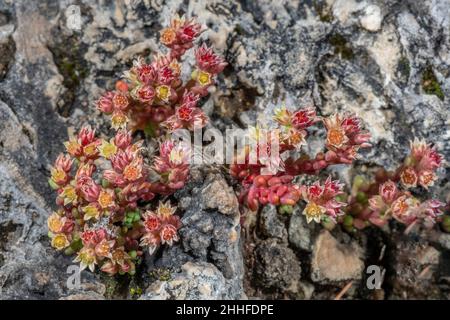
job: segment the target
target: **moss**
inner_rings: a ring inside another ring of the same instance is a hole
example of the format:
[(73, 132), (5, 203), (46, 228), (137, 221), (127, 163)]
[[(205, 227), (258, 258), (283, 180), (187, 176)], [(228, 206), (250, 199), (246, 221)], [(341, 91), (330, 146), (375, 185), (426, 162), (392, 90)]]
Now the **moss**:
[(329, 37), (329, 42), (334, 48), (334, 50), (335, 54), (339, 54), (343, 59), (350, 60), (354, 58), (354, 54), (353, 50), (346, 39), (341, 35), (339, 34), (334, 34)]
[(130, 287), (129, 292), (129, 296), (130, 294), (131, 298), (135, 299), (139, 298), (142, 294), (143, 292), (142, 288), (138, 287)]
[(397, 71), (403, 76), (408, 79), (410, 77), (411, 67), (408, 58), (403, 56), (400, 59), (397, 66)]
[(105, 296), (107, 299), (111, 299), (115, 297), (117, 293), (119, 286), (119, 285), (115, 277), (110, 276), (102, 274), (101, 276), (102, 280), (102, 282), (105, 286)]
[(428, 94), (437, 96), (440, 100), (444, 100), (444, 94), (431, 66), (427, 66), (422, 75), (422, 87), (425, 93)]
[(442, 218), (441, 226), (444, 231), (448, 233), (450, 233), (450, 215), (444, 215)]
[(89, 72), (87, 64), (83, 57), (85, 48), (81, 48), (81, 40), (76, 36), (72, 36), (68, 38), (61, 39), (52, 47), (50, 49), (53, 55), (54, 60), (59, 72), (63, 77), (63, 85), (67, 89), (62, 98), (63, 104), (58, 106), (59, 108), (59, 113), (63, 116), (69, 116), (74, 103), (76, 99), (77, 92), (81, 85), (83, 80), (87, 77)]
[(313, 6), (319, 17), (320, 21), (330, 23), (333, 21), (333, 17), (331, 13), (329, 8), (324, 1), (316, 0), (314, 1), (313, 2)]
[(157, 268), (149, 272), (150, 277), (154, 280), (165, 281), (169, 281), (172, 279), (171, 272), (169, 269), (165, 268)]

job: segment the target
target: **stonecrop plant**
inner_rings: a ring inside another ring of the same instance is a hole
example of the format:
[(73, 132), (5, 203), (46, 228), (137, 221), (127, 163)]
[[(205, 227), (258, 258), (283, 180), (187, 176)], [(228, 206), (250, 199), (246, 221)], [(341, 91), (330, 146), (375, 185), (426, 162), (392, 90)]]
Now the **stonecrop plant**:
[(362, 176), (356, 176), (350, 194), (347, 198), (349, 205), (346, 209), (346, 214), (342, 221), (346, 229), (350, 231), (363, 228), (371, 224), (382, 227), (392, 218), (408, 226), (407, 231), (419, 222), (428, 227), (432, 227), (442, 214), (445, 206), (444, 202), (434, 199), (424, 199), (417, 196), (419, 187), (426, 192), (434, 183), (437, 179), (436, 170), (442, 166), (444, 161), (442, 156), (429, 144), (422, 140), (414, 139), (410, 144), (410, 153), (395, 171), (389, 172), (382, 168), (375, 174), (375, 181), (371, 182)]
[[(308, 203), (304, 211), (308, 222), (313, 220), (319, 222), (323, 217), (327, 216), (334, 220), (343, 212), (339, 209), (345, 204), (334, 199), (342, 192), (343, 187), (338, 181), (334, 181), (328, 178), (322, 185), (319, 181), (310, 186), (303, 186), (293, 183), (295, 177), (304, 174), (316, 175), (331, 165), (338, 164), (351, 164), (360, 148), (371, 147), (368, 142), (370, 135), (361, 128), (360, 120), (353, 115), (343, 116), (337, 114), (327, 118), (318, 117), (314, 108), (309, 107), (292, 112), (283, 107), (275, 111), (274, 119), (279, 127), (274, 130), (266, 130), (254, 129), (260, 142), (260, 135), (267, 135), (261, 140), (267, 143), (257, 145), (258, 163), (249, 162), (250, 150), (246, 149), (230, 167), (231, 175), (241, 181), (243, 188), (240, 198), (251, 210), (257, 210), (260, 205), (270, 204), (277, 205), (292, 206), (302, 199)], [(302, 151), (302, 147), (307, 143), (308, 133), (307, 129), (318, 122), (322, 122), (327, 129), (326, 148), (325, 152), (319, 152), (313, 157), (309, 157), (305, 152), (296, 158), (289, 155), (289, 151)], [(274, 166), (270, 164), (271, 152), (271, 142), (274, 138), (279, 143), (278, 152), (280, 156), (272, 157), (279, 163)], [(273, 174), (265, 175), (260, 174), (262, 168), (268, 164), (276, 169)], [(288, 157), (283, 160), (284, 154)]]
[(182, 59), (202, 32), (202, 26), (192, 19), (176, 16), (161, 33), (160, 40), (169, 50), (166, 54), (158, 53), (150, 63), (139, 57), (129, 71), (125, 72), (124, 78), (116, 82), (115, 90), (106, 92), (96, 103), (98, 110), (110, 116), (112, 127), (117, 130), (115, 136), (109, 140), (97, 137), (92, 127), (84, 127), (65, 144), (66, 154), (59, 155), (51, 169), (50, 185), (57, 193), (56, 203), (59, 208), (48, 217), (49, 237), (54, 248), (76, 256), (75, 261), (80, 263), (81, 270), (88, 268), (93, 272), (97, 265), (102, 271), (111, 274), (135, 274), (136, 264), (142, 256), (145, 248), (151, 255), (161, 245), (171, 245), (179, 240), (178, 231), (181, 226), (180, 218), (175, 214), (177, 209), (169, 201), (156, 203), (158, 197), (170, 195), (185, 185), (189, 177), (190, 146), (166, 137), (161, 141), (158, 154), (152, 159), (143, 159), (143, 141), (133, 142), (133, 133), (138, 130), (144, 131), (147, 137), (159, 137), (180, 128), (192, 130), (195, 126), (201, 129), (209, 120), (197, 104), (200, 98), (208, 95), (208, 90), (214, 83), (216, 76), (227, 64), (204, 43), (194, 49), (196, 66), (185, 82), (181, 73)]
[[(426, 189), (432, 185), (437, 178), (436, 171), (443, 163), (443, 157), (428, 143), (415, 139), (411, 144), (411, 153), (395, 172), (389, 173), (382, 169), (377, 173), (375, 181), (371, 183), (360, 175), (356, 177), (350, 195), (346, 192), (343, 184), (329, 176), (324, 182), (317, 181), (309, 185), (300, 185), (293, 180), (300, 175), (318, 175), (329, 166), (339, 164), (351, 165), (356, 158), (360, 149), (370, 147), (370, 134), (362, 129), (361, 120), (353, 115), (335, 114), (329, 117), (318, 117), (314, 108), (308, 107), (292, 112), (283, 107), (275, 111), (274, 119), (278, 127), (264, 130), (259, 127), (253, 128), (253, 135), (256, 141), (256, 161), (252, 161), (251, 148), (247, 148), (237, 155), (229, 171), (241, 184), (240, 201), (253, 211), (266, 204), (280, 206), (280, 212), (292, 213), (292, 206), (301, 201), (305, 203), (303, 211), (308, 223), (312, 221), (329, 226), (342, 222), (344, 229), (352, 232), (370, 225), (382, 227), (392, 218), (411, 228), (419, 222), (430, 228), (442, 213), (444, 203), (434, 199), (419, 200), (408, 189), (419, 187)], [(308, 128), (317, 123), (322, 123), (326, 130), (326, 140), (324, 144), (324, 150), (311, 157), (302, 148), (307, 142)], [(270, 167), (272, 172), (261, 174), (262, 168)], [(273, 152), (272, 147), (275, 140), (278, 149)], [(296, 151), (295, 156), (289, 151)]]
[[(161, 246), (172, 245), (179, 240), (178, 230), (182, 227), (180, 218), (168, 197), (185, 186), (189, 178), (191, 146), (184, 142), (167, 137), (180, 129), (199, 130), (207, 124), (208, 118), (199, 106), (199, 100), (207, 95), (217, 76), (226, 67), (226, 62), (205, 44), (196, 45), (196, 40), (203, 31), (202, 26), (194, 20), (176, 16), (167, 28), (161, 31), (160, 42), (169, 49), (154, 56), (152, 62), (140, 57), (116, 84), (114, 90), (105, 92), (96, 103), (97, 109), (110, 117), (111, 125), (116, 131), (114, 137), (107, 139), (97, 136), (94, 129), (86, 125), (65, 143), (66, 153), (59, 155), (51, 169), (50, 186), (57, 192), (56, 203), (59, 208), (48, 217), (49, 236), (53, 247), (75, 257), (82, 270), (88, 268), (93, 272), (97, 267), (108, 274), (133, 274), (146, 249), (151, 255)], [(321, 223), (327, 226), (339, 223), (350, 233), (370, 225), (382, 227), (392, 218), (407, 226), (407, 231), (419, 222), (430, 227), (440, 218), (444, 204), (438, 200), (419, 197), (416, 188), (427, 190), (437, 179), (436, 170), (443, 165), (443, 158), (430, 144), (416, 139), (411, 144), (411, 153), (394, 173), (380, 168), (372, 182), (368, 177), (356, 176), (350, 190), (331, 177), (308, 184), (299, 184), (295, 178), (303, 175), (318, 176), (331, 165), (350, 165), (357, 159), (360, 149), (371, 147), (369, 133), (363, 129), (362, 121), (353, 114), (334, 114), (328, 117), (318, 116), (314, 107), (306, 107), (293, 112), (283, 107), (276, 110), (273, 119), (276, 127), (269, 130), (257, 125), (250, 130), (253, 144), (246, 146), (236, 154), (230, 167), (230, 174), (240, 183), (240, 202), (254, 212), (266, 204), (279, 205), (279, 211), (289, 213), (297, 203), (302, 202), (307, 222)], [(324, 126), (326, 134), (323, 150), (313, 155), (307, 153), (305, 149), (311, 127), (319, 124)], [(146, 138), (159, 138), (159, 149), (151, 159), (144, 156), (144, 140), (136, 141), (136, 131), (144, 132)], [(182, 75), (183, 58), (192, 48), (196, 64), (189, 75)]]
[(202, 32), (201, 25), (190, 19), (175, 17), (168, 28), (161, 31), (161, 42), (171, 50), (168, 54), (156, 54), (152, 62), (147, 62), (142, 57), (133, 62), (133, 67), (124, 74), (124, 81), (117, 81), (116, 90), (107, 92), (100, 98), (97, 105), (100, 111), (111, 116), (112, 127), (117, 129), (124, 128), (128, 125), (132, 130), (143, 130), (150, 136), (160, 136), (165, 130), (172, 131), (183, 128), (193, 130), (194, 126), (201, 128), (206, 125), (208, 118), (197, 104), (200, 98), (206, 96), (209, 88), (214, 84), (215, 78), (226, 66), (224, 60), (213, 52), (206, 44), (196, 47), (194, 51), (196, 65), (190, 76), (188, 81), (183, 81), (181, 71), (181, 60), (187, 51), (194, 46), (194, 41)]

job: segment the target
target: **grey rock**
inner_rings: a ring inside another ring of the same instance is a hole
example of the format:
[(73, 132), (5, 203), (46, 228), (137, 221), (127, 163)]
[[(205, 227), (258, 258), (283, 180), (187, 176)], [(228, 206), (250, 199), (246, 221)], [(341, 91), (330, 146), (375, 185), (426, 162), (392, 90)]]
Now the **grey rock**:
[(259, 220), (260, 230), (265, 237), (276, 238), (287, 241), (287, 231), (283, 221), (280, 218), (276, 207), (272, 205), (268, 205), (264, 207), (260, 213)]
[[(155, 261), (156, 266), (173, 267), (179, 268), (188, 261), (205, 262), (213, 263), (224, 276), (231, 296), (239, 297), (243, 296), (243, 260), (240, 236), (240, 218), (236, 196), (221, 174), (209, 172), (208, 168), (193, 169), (193, 179), (186, 187), (175, 194), (180, 203), (186, 205), (181, 221), (183, 226), (179, 231), (181, 239), (181, 248), (171, 248), (164, 252), (160, 261)], [(218, 186), (222, 186), (215, 192), (210, 192)], [(203, 196), (209, 194), (208, 198)]]
[(305, 217), (302, 213), (303, 208), (297, 206), (294, 210), (290, 219), (289, 226), (289, 241), (292, 245), (298, 249), (310, 252), (312, 251), (313, 243), (313, 236), (316, 232), (316, 224), (312, 223), (308, 224)]
[[(74, 265), (71, 258), (61, 256), (50, 247), (46, 235), (46, 226), (39, 217), (40, 209), (35, 207), (22, 193), (18, 199), (14, 189), (9, 189), (7, 184), (1, 181), (2, 185), (0, 193), (2, 201), (10, 201), (15, 210), (7, 212), (0, 208), (2, 216), (0, 223), (1, 236), (0, 241), (0, 298), (5, 299), (55, 299), (71, 293), (81, 293), (85, 291), (83, 284), (87, 283), (94, 285), (102, 286), (97, 276), (84, 271), (81, 276), (82, 287), (74, 288), (68, 287), (67, 282), (71, 274), (65, 273), (69, 266)], [(3, 177), (10, 177), (2, 172)]]
[(360, 18), (360, 22), (363, 28), (364, 28), (369, 31), (375, 32), (380, 30), (383, 17), (381, 11), (380, 7), (376, 5), (369, 5), (364, 9), (364, 13)]
[(439, 273), (439, 265), (441, 262), (445, 265), (449, 262), (445, 260), (441, 260), (441, 253), (431, 246), (425, 240), (417, 241), (412, 241), (408, 237), (397, 236), (394, 240), (394, 245), (391, 263), (394, 273), (388, 280), (393, 289), (389, 298), (394, 299), (441, 299), (445, 297), (440, 287), (436, 284), (434, 280)]
[(229, 282), (217, 268), (212, 264), (204, 262), (188, 262), (182, 266), (181, 273), (177, 274), (169, 281), (156, 281), (148, 288), (145, 293), (140, 299), (143, 300), (170, 300), (174, 299), (181, 300), (196, 300), (209, 299), (213, 300), (230, 299), (237, 299), (244, 298), (244, 296), (237, 296), (235, 291), (230, 290)]
[(286, 291), (297, 285), (301, 277), (301, 265), (292, 249), (288, 248), (286, 244), (278, 242), (276, 239), (271, 238), (263, 241), (256, 246), (255, 253), (255, 258), (256, 262), (255, 271), (255, 279), (259, 286), (270, 289), (277, 289), (282, 291)]
[[(69, 275), (65, 273), (69, 265), (74, 264), (69, 257), (64, 257), (50, 248), (47, 234), (46, 217), (51, 211), (44, 197), (37, 193), (28, 180), (28, 175), (33, 174), (35, 178), (45, 181), (45, 177), (36, 165), (35, 148), (26, 132), (26, 127), (18, 121), (17, 117), (7, 105), (0, 101), (0, 129), (2, 133), (0, 141), (4, 148), (0, 148), (0, 157), (2, 161), (0, 165), (0, 299), (56, 299), (73, 291), (66, 286)], [(92, 274), (84, 272), (81, 278), (82, 283), (86, 282), (100, 285), (96, 276)], [(74, 291), (83, 292), (82, 288)]]
[(239, 214), (238, 202), (232, 187), (228, 185), (226, 181), (222, 178), (218, 180), (216, 175), (211, 175), (204, 182), (206, 186), (202, 192), (202, 201), (205, 209), (216, 209), (220, 212), (226, 215), (235, 215)]
[(447, 250), (450, 250), (450, 234), (441, 232), (443, 233), (440, 233), (438, 238), (438, 242), (441, 246)]
[(84, 294), (75, 294), (60, 298), (60, 300), (105, 300), (104, 296), (98, 294), (94, 292), (88, 292)]

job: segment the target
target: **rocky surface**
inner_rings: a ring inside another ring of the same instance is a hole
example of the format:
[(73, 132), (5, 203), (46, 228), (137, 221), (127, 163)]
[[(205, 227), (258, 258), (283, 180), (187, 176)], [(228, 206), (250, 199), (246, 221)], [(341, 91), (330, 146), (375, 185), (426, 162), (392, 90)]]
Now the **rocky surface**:
[(411, 241), (411, 239), (400, 239), (395, 242), (395, 247), (392, 253), (394, 259), (394, 263), (391, 267), (395, 274), (386, 281), (391, 282), (392, 288), (392, 297), (398, 299), (436, 299), (443, 298), (439, 285), (437, 285), (441, 273), (439, 269), (439, 263), (449, 263), (446, 261), (442, 261), (441, 253), (425, 241), (421, 240), (417, 241)]
[(329, 283), (346, 281), (351, 280), (358, 280), (362, 278), (362, 274), (364, 270), (364, 266), (363, 257), (364, 253), (362, 248), (354, 241), (346, 244), (341, 243), (330, 234), (327, 230), (323, 230), (315, 241), (311, 265), (311, 277), (313, 281), (324, 284)]
[(293, 212), (289, 222), (289, 241), (293, 246), (299, 250), (303, 250), (311, 253), (313, 246), (313, 241), (318, 230), (316, 224), (310, 223), (308, 224), (305, 218), (302, 214), (302, 208), (297, 207)]
[(260, 224), (259, 228), (263, 236), (267, 237), (276, 238), (286, 241), (287, 237), (287, 233), (285, 225), (277, 211), (276, 207), (272, 205), (267, 205), (261, 210), (259, 220)]
[[(383, 0), (245, 1), (241, 0), (195, 1), (126, 0), (122, 2), (2, 0), (0, 4), (0, 298), (93, 298), (110, 297), (108, 282), (96, 274), (82, 273), (82, 285), (76, 292), (67, 288), (67, 268), (72, 262), (49, 247), (45, 220), (54, 207), (54, 195), (47, 185), (50, 165), (62, 149), (69, 132), (87, 123), (95, 125), (100, 133), (106, 135), (110, 133), (106, 120), (92, 106), (103, 90), (110, 88), (137, 55), (147, 55), (157, 50), (158, 31), (174, 12), (194, 15), (211, 30), (203, 35), (225, 56), (229, 64), (211, 97), (205, 104), (214, 126), (221, 130), (232, 124), (242, 126), (266, 114), (283, 101), (288, 107), (312, 102), (323, 116), (339, 110), (354, 112), (363, 118), (373, 137), (374, 147), (363, 155), (360, 163), (367, 166), (382, 165), (391, 169), (406, 155), (409, 139), (418, 136), (433, 142), (446, 158), (450, 159), (450, 0), (408, 1)], [(243, 298), (243, 252), (252, 256), (255, 270), (249, 273), (261, 281), (244, 290), (254, 295), (294, 293), (288, 297), (311, 298), (330, 298), (343, 287), (339, 280), (355, 279), (354, 289), (363, 285), (362, 267), (378, 258), (380, 247), (386, 243), (386, 298), (405, 298), (404, 292), (430, 292), (428, 297), (444, 296), (449, 293), (448, 239), (442, 237), (431, 243), (436, 251), (415, 247), (414, 235), (397, 243), (392, 233), (366, 242), (351, 238), (342, 248), (340, 230), (317, 235), (317, 230), (305, 224), (299, 210), (291, 217), (278, 218), (274, 208), (267, 208), (258, 222), (255, 245), (242, 250), (241, 235), (237, 202), (230, 184), (217, 167), (193, 171), (194, 181), (176, 196), (183, 214), (180, 244), (154, 258), (145, 259), (149, 268), (171, 269), (171, 281), (158, 280), (149, 287), (144, 297), (174, 298), (178, 295), (196, 299), (210, 295), (215, 298)], [(439, 183), (429, 191), (444, 200), (448, 196), (450, 171), (447, 165), (440, 173)], [(80, 12), (80, 30), (74, 27), (69, 5), (76, 5)], [(432, 273), (418, 282), (411, 280), (429, 266)], [(368, 296), (363, 289), (355, 290), (354, 295), (364, 298)], [(336, 263), (344, 269), (335, 270), (323, 260)], [(346, 180), (352, 172), (338, 169)], [(203, 290), (193, 290), (200, 283)]]
[(300, 263), (297, 259), (293, 251), (284, 244), (280, 243), (274, 239), (269, 239), (264, 241), (263, 241), (257, 246), (255, 254), (256, 256), (256, 266), (255, 273), (258, 284), (264, 288), (271, 289), (275, 288), (283, 290), (287, 289), (292, 286), (297, 284), (301, 276), (301, 268)]
[(240, 299), (244, 297), (235, 294), (237, 293), (231, 291), (223, 274), (212, 264), (204, 262), (199, 263), (188, 262), (182, 266), (182, 272), (169, 281), (157, 281), (152, 284), (141, 298), (143, 300), (159, 300), (163, 299), (190, 300), (196, 300), (207, 299), (211, 300), (228, 299)]
[[(178, 280), (198, 274), (204, 268), (214, 274), (212, 281), (219, 281), (222, 292), (217, 292), (216, 298), (240, 299), (244, 297), (243, 286), (243, 265), (242, 246), (240, 238), (241, 233), (237, 198), (229, 188), (226, 181), (220, 173), (213, 173), (205, 174), (209, 169), (193, 168), (191, 174), (191, 182), (182, 190), (176, 193), (175, 197), (179, 200), (179, 208), (184, 211), (181, 221), (183, 226), (179, 231), (182, 241), (180, 245), (175, 246), (163, 252), (161, 259), (157, 259), (152, 263), (159, 268), (165, 268), (173, 270), (174, 274), (180, 270), (184, 270), (183, 275), (177, 275)], [(187, 263), (192, 262), (206, 262), (195, 267), (196, 272), (188, 270), (194, 265)], [(165, 292), (172, 297), (177, 295), (168, 291), (179, 289), (174, 288), (170, 287), (164, 287)], [(147, 292), (151, 296), (160, 296), (161, 292), (157, 293)], [(214, 186), (223, 186), (213, 192)], [(192, 284), (192, 279), (184, 279)], [(208, 193), (211, 197), (203, 197)]]

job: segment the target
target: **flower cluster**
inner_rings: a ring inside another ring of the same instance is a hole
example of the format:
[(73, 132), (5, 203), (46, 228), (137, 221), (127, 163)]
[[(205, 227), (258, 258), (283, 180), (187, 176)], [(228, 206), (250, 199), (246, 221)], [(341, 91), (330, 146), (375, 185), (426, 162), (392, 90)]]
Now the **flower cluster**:
[[(324, 187), (317, 183), (310, 187), (300, 186), (292, 182), (295, 177), (304, 174), (317, 174), (330, 165), (339, 164), (349, 164), (357, 157), (357, 153), (360, 148), (371, 147), (368, 142), (370, 135), (361, 128), (360, 120), (355, 116), (351, 115), (347, 116), (336, 115), (326, 118), (318, 117), (313, 107), (307, 107), (293, 112), (284, 107), (275, 111), (274, 119), (277, 127), (266, 130), (259, 128), (252, 130), (256, 139), (254, 156), (257, 160), (252, 162), (252, 149), (248, 146), (236, 158), (230, 169), (231, 175), (240, 181), (242, 186), (241, 199), (251, 210), (257, 210), (259, 205), (271, 204), (276, 205), (292, 206), (301, 199), (305, 200), (308, 204), (304, 212), (307, 217), (308, 221), (319, 221), (326, 215), (334, 221), (344, 204), (333, 199), (342, 192), (342, 185), (336, 181), (326, 180)], [(308, 128), (321, 121), (327, 129), (326, 150), (311, 157), (301, 148), (307, 144)], [(271, 169), (269, 174), (260, 172), (265, 167)]]
[[(50, 184), (58, 193), (56, 203), (61, 207), (48, 218), (48, 225), (52, 246), (58, 250), (65, 249), (67, 253), (78, 253), (75, 261), (80, 262), (81, 269), (88, 268), (93, 271), (98, 264), (103, 272), (111, 274), (135, 273), (135, 262), (142, 253), (141, 246), (147, 246), (152, 253), (158, 245), (166, 243), (170, 245), (178, 239), (177, 231), (180, 226), (179, 218), (172, 215), (176, 209), (167, 204), (161, 205), (157, 210), (161, 228), (149, 230), (148, 216), (143, 207), (153, 199), (160, 189), (166, 196), (183, 186), (189, 174), (185, 151), (173, 142), (161, 144), (161, 155), (154, 165), (163, 171), (160, 180), (150, 182), (150, 174), (153, 168), (145, 164), (142, 154), (142, 142), (132, 143), (131, 131), (119, 130), (111, 140), (97, 138), (94, 131), (88, 127), (83, 127), (77, 135), (65, 144), (68, 154), (58, 156), (51, 170)], [(141, 239), (149, 239), (148, 232), (153, 232), (153, 237), (161, 239), (152, 243)], [(165, 190), (158, 186), (169, 185)], [(163, 168), (166, 160), (168, 166)]]
[(405, 188), (412, 188), (420, 185), (426, 189), (434, 184), (434, 182), (437, 178), (435, 171), (443, 164), (443, 158), (431, 145), (422, 140), (415, 139), (415, 140), (411, 142), (411, 153), (405, 160), (403, 166), (399, 169), (400, 181)]
[(371, 224), (381, 227), (387, 224), (392, 218), (405, 225), (411, 227), (418, 223), (422, 223), (425, 227), (430, 227), (440, 220), (445, 204), (435, 199), (422, 199), (407, 190), (413, 187), (421, 186), (427, 189), (436, 181), (436, 169), (442, 165), (443, 157), (429, 144), (416, 138), (411, 143), (411, 151), (401, 166), (393, 172), (388, 172), (383, 169), (378, 170), (375, 176), (375, 181), (371, 183), (361, 176), (355, 177), (351, 194), (347, 200), (349, 204), (343, 222), (345, 228), (350, 231), (363, 228)]
[(170, 245), (179, 240), (178, 229), (182, 226), (179, 217), (175, 215), (176, 207), (172, 207), (169, 202), (162, 203), (153, 211), (149, 210), (155, 197), (170, 195), (184, 186), (189, 177), (190, 146), (170, 140), (162, 140), (158, 153), (149, 165), (143, 155), (143, 141), (133, 142), (132, 134), (138, 130), (143, 130), (147, 136), (155, 137), (184, 128), (191, 130), (204, 127), (208, 119), (199, 106), (199, 100), (207, 94), (216, 77), (225, 67), (227, 63), (204, 44), (194, 49), (196, 65), (186, 81), (183, 80), (181, 60), (202, 32), (202, 27), (192, 19), (176, 16), (167, 28), (162, 30), (160, 40), (171, 51), (156, 54), (151, 63), (142, 58), (135, 59), (132, 68), (125, 72), (123, 79), (116, 82), (115, 89), (104, 93), (96, 103), (97, 110), (111, 116), (111, 124), (117, 133), (110, 140), (98, 138), (90, 127), (83, 127), (78, 134), (65, 143), (67, 154), (59, 156), (51, 169), (50, 186), (57, 191), (56, 203), (60, 208), (47, 219), (52, 246), (69, 254), (76, 254), (76, 261), (80, 263), (82, 269), (88, 268), (93, 271), (97, 265), (108, 274), (134, 273), (136, 265), (143, 253), (142, 249), (147, 247), (151, 254), (161, 245)]
[(308, 223), (314, 220), (317, 223), (321, 222), (323, 218), (328, 217), (335, 223), (337, 216), (343, 214), (341, 208), (347, 204), (336, 200), (336, 196), (337, 196), (343, 193), (343, 185), (336, 180), (332, 181), (329, 176), (323, 185), (318, 181), (310, 186), (305, 186), (302, 191), (303, 195), (303, 199), (307, 202), (305, 209), (304, 207), (303, 213), (306, 217)]
[(359, 149), (371, 147), (369, 142), (370, 136), (368, 132), (362, 130), (361, 124), (361, 120), (354, 115), (342, 115), (336, 114), (326, 118), (321, 119), (324, 124), (327, 131), (325, 146), (327, 150), (324, 152), (319, 152), (314, 158), (306, 157), (301, 157), (294, 161), (290, 159), (288, 165), (287, 171), (291, 174), (297, 175), (301, 173), (308, 174), (316, 174), (330, 165), (339, 164), (351, 164), (357, 157)]
[(165, 204), (161, 202), (155, 211), (146, 211), (144, 214), (144, 221), (145, 233), (141, 240), (141, 245), (146, 246), (149, 248), (150, 253), (153, 253), (158, 246), (165, 243), (172, 245), (173, 242), (178, 241), (178, 237), (177, 230), (180, 228), (181, 224), (179, 217), (173, 214), (177, 210), (168, 203)]
[(326, 144), (328, 151), (325, 156), (326, 162), (337, 163), (351, 163), (356, 157), (357, 151), (361, 148), (369, 147), (371, 146), (368, 142), (370, 138), (370, 134), (361, 130), (360, 120), (353, 115), (344, 117), (341, 117), (338, 113), (324, 121), (327, 132)]
[(189, 175), (189, 162), (191, 154), (190, 150), (190, 146), (182, 142), (177, 144), (171, 140), (165, 140), (160, 146), (159, 156), (154, 159), (153, 171), (157, 173), (159, 181), (155, 183), (153, 189), (157, 191), (159, 194), (168, 195), (181, 188), (185, 185)]
[(130, 251), (130, 255), (125, 251), (125, 247), (117, 244), (115, 237), (108, 234), (108, 231), (101, 227), (94, 229), (88, 229), (81, 233), (80, 238), (81, 238), (83, 247), (79, 251), (75, 260), (75, 262), (80, 262), (80, 266), (81, 270), (88, 268), (92, 271), (94, 271), (96, 265), (101, 264), (101, 270), (109, 274), (124, 273), (128, 273), (133, 274), (135, 271), (135, 264), (132, 257), (136, 255), (136, 251)]
[(293, 147), (297, 149), (301, 148), (301, 146), (306, 145), (306, 141), (307, 133), (306, 129), (316, 122), (318, 120), (315, 109), (311, 107), (307, 107), (294, 112), (287, 110), (286, 107), (282, 107), (282, 108), (275, 110), (274, 120), (279, 124), (279, 128), (281, 132), (280, 136), (281, 142), (284, 146), (289, 147)]
[(427, 200), (423, 202), (413, 196), (407, 191), (402, 191), (398, 190), (397, 186), (393, 181), (389, 180), (379, 186), (379, 194), (374, 196), (369, 199), (369, 206), (372, 211), (369, 220), (374, 224), (380, 226), (384, 225), (391, 216), (403, 224), (409, 225), (418, 221), (422, 221), (427, 225), (431, 225), (435, 223), (437, 217), (443, 213), (440, 209), (445, 204), (437, 200)]
[(187, 50), (193, 47), (193, 42), (202, 32), (202, 28), (200, 24), (196, 23), (194, 19), (187, 19), (184, 17), (179, 17), (177, 14), (172, 20), (169, 27), (166, 28), (161, 31), (161, 42), (166, 46), (171, 49), (170, 56), (175, 59), (177, 59), (184, 55)]
[(162, 30), (160, 41), (171, 50), (166, 54), (160, 53), (154, 56), (153, 61), (148, 63), (142, 58), (135, 60), (131, 69), (124, 73), (124, 79), (116, 83), (116, 90), (107, 92), (97, 101), (97, 107), (101, 112), (111, 115), (112, 127), (116, 129), (126, 128), (129, 123), (130, 129), (141, 129), (151, 136), (159, 136), (165, 131), (173, 131), (177, 129), (184, 128), (191, 130), (204, 127), (209, 119), (198, 105), (200, 98), (208, 95), (208, 90), (214, 83), (214, 78), (225, 68), (226, 64), (223, 59), (214, 53), (212, 49), (204, 44), (194, 49), (196, 65), (188, 80), (183, 82), (181, 60), (188, 49), (194, 47), (194, 42), (202, 32), (201, 25), (192, 20), (177, 16), (171, 22), (169, 27)]
[(182, 98), (181, 104), (175, 109), (175, 114), (166, 119), (166, 120), (162, 125), (168, 129), (168, 131), (173, 132), (178, 129), (184, 128), (192, 131), (196, 128), (202, 128), (207, 124), (208, 119), (201, 109), (197, 105), (200, 96), (190, 91), (184, 94)]

